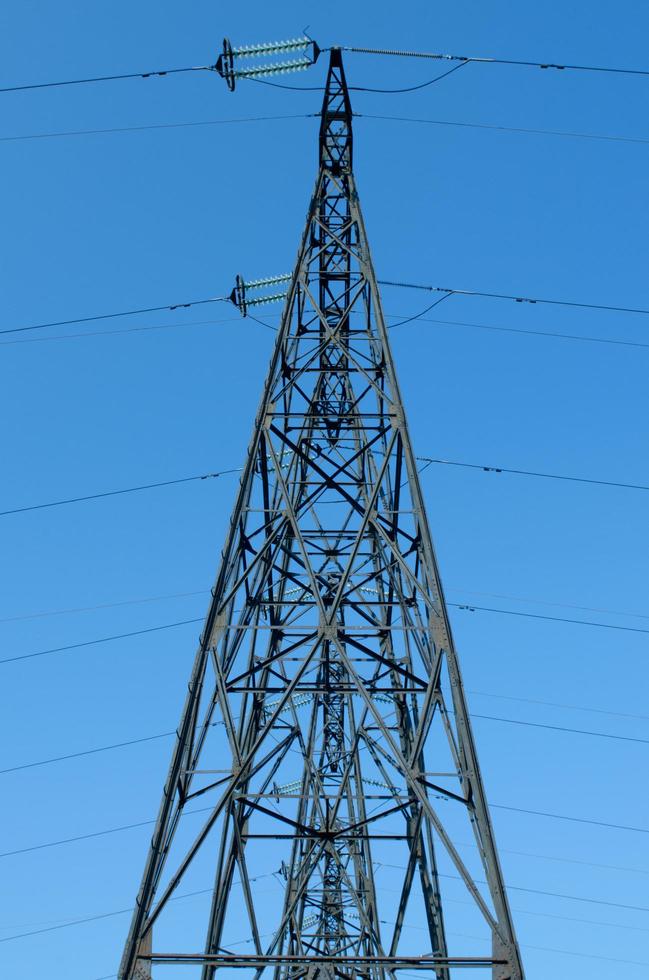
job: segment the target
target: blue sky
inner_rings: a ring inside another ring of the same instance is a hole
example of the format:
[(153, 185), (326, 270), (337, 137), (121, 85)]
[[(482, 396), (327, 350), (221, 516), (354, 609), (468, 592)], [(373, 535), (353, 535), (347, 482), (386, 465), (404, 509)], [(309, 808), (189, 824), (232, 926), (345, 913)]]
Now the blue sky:
[[(229, 293), (237, 272), (255, 278), (291, 269), (315, 173), (317, 121), (304, 118), (21, 140), (6, 137), (316, 112), (319, 96), (242, 84), (232, 96), (215, 75), (202, 74), (0, 95), (3, 178), (0, 293), (2, 329)], [(647, 78), (471, 65), (435, 86), (409, 95), (353, 95), (357, 113), (436, 120), (437, 124), (358, 118), (355, 123), (355, 169), (379, 278), (647, 308), (647, 153), (645, 144), (442, 125), (438, 121), (647, 139)], [(222, 305), (0, 338), (3, 482), (0, 510), (242, 465), (273, 334)], [(647, 343), (647, 317), (455, 297), (430, 314), (455, 324), (418, 320), (393, 332), (394, 351), (417, 454), (649, 485), (645, 394), (649, 349), (486, 330), (473, 324)], [(214, 62), (224, 33), (240, 44), (292, 36), (306, 27), (322, 42), (645, 68), (649, 16), (640, 3), (472, 3), (438, 4), (347, 3), (343, 14), (315, 3), (174, 4), (159, 0), (40, 3), (9, 0), (0, 12), (0, 86)], [(0, 618), (3, 658), (201, 616), (227, 524), (237, 477), (0, 518), (4, 577)], [(422, 479), (449, 600), (648, 629), (646, 493), (431, 466)], [(649, 862), (648, 835), (494, 809), (494, 821), (507, 881), (514, 887), (584, 897), (585, 902), (511, 890), (529, 980), (646, 976), (647, 909)], [(452, 618), (474, 713), (648, 739), (647, 710), (646, 634), (452, 609)], [(174, 729), (198, 628), (186, 627), (2, 666), (3, 768)], [(42, 976), (90, 980), (114, 973), (127, 926), (125, 914), (5, 943), (5, 937), (131, 906), (150, 833), (142, 828), (4, 858), (0, 915), (0, 964), (12, 980)], [(475, 720), (488, 797), (495, 803), (649, 829), (645, 745)], [(157, 807), (171, 743), (161, 740), (4, 775), (3, 852), (152, 819)], [(438, 64), (348, 55), (349, 83), (387, 88), (415, 84), (438, 73)], [(397, 318), (423, 310), (427, 295), (385, 288), (384, 307)], [(322, 84), (323, 63), (295, 84)], [(572, 705), (561, 708), (503, 697)]]

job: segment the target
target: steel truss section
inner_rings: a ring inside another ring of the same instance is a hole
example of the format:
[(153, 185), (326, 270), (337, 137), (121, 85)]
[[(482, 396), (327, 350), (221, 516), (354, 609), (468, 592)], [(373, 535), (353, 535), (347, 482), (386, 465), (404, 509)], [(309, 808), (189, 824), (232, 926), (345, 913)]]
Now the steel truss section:
[[(189, 686), (158, 817), (119, 973), (120, 980), (149, 979), (158, 965), (195, 966), (203, 980), (235, 967), (251, 978), (399, 978), (404, 970), (421, 969), (439, 980), (450, 980), (466, 967), (491, 980), (523, 980), (523, 971), (506, 896), (427, 518), (352, 171), (352, 114), (340, 51), (332, 50), (320, 129), (320, 169)], [(173, 902), (189, 887), (206, 886), (200, 872), (212, 874), (208, 900), (200, 916)], [(448, 927), (461, 915), (482, 932), (475, 940), (458, 939)], [(474, 844), (462, 857), (455, 837), (471, 829)], [(200, 830), (190, 812), (202, 811)]]

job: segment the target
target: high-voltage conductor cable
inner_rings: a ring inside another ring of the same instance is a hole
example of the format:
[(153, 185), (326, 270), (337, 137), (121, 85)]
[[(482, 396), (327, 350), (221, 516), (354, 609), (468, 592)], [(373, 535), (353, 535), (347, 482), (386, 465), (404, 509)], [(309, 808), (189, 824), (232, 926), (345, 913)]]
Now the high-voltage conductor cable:
[(520, 303), (548, 305), (634, 314), (649, 315), (649, 308), (630, 307), (626, 306), (601, 304), (582, 301), (567, 300), (543, 297), (532, 297), (513, 294), (462, 289), (432, 285), (380, 279), (379, 284), (384, 286), (409, 289), (434, 293), (442, 293), (448, 296), (463, 296), (494, 299), (508, 300)]
[(94, 83), (134, 79), (145, 79), (153, 77), (162, 77), (181, 74), (216, 70), (214, 65), (203, 65), (201, 66), (194, 66), (129, 73), (107, 75), (64, 80), (60, 80), (11, 86), (0, 88), (0, 94), (4, 93), (61, 87)]
[[(405, 94), (421, 90), (431, 86), (469, 64), (470, 59), (466, 59), (452, 68), (421, 83), (404, 87), (392, 88), (382, 88), (366, 86), (356, 86), (352, 85), (348, 87), (350, 92), (382, 94)], [(275, 82), (260, 78), (251, 78), (252, 81), (269, 86), (286, 90), (311, 92), (316, 91), (321, 92), (325, 90), (322, 86), (300, 86)]]
[[(453, 296), (486, 298), (506, 300), (522, 303), (547, 305), (644, 315), (649, 315), (649, 308), (630, 307), (619, 304), (611, 305), (543, 297), (532, 297), (513, 294), (462, 289), (458, 288), (390, 280), (378, 280), (380, 285), (433, 293), (444, 294), (444, 299)], [(219, 302), (231, 302), (231, 296), (227, 295), (180, 302), (151, 307), (130, 309), (118, 312), (80, 317), (10, 328), (0, 329), (0, 335), (27, 332), (59, 326), (64, 326), (142, 314), (152, 312), (170, 311)], [(269, 302), (272, 297), (265, 297), (263, 302)], [(423, 316), (423, 310), (418, 316)]]
[(542, 62), (520, 59), (512, 59), (492, 57), (459, 55), (433, 52), (422, 52), (372, 48), (352, 46), (343, 46), (342, 50), (347, 52), (380, 56), (399, 57), (443, 61), (457, 62), (462, 64), (469, 63), (560, 70), (614, 74), (649, 77), (649, 69), (634, 69), (615, 66), (599, 66), (579, 64)]
[[(20, 764), (0, 769), (0, 776), (82, 758), (120, 749), (148, 743), (173, 736), (176, 730), (115, 742), (101, 746), (81, 750), (57, 756)], [(559, 726), (550, 724), (470, 712), (470, 718), (535, 728), (566, 734), (608, 739), (610, 740), (649, 745), (649, 738), (645, 738), (574, 728), (567, 726)], [(212, 724), (224, 724), (220, 721)]]
[[(0, 136), (0, 143), (114, 134), (162, 130), (187, 129), (234, 124), (316, 118), (319, 113), (295, 113), (289, 114), (203, 120), (169, 123), (148, 124), (107, 128), (45, 132)], [(649, 138), (562, 130), (534, 129), (484, 123), (476, 123), (454, 120), (420, 118), (364, 113), (354, 113), (354, 118), (396, 122), (412, 123), (529, 135), (548, 136), (597, 141), (644, 144), (649, 144)]]
[(482, 123), (476, 123), (453, 120), (422, 118), (364, 113), (355, 113), (355, 118), (385, 121), (423, 124), (446, 127), (453, 127), (529, 135), (551, 136), (578, 139), (613, 142), (644, 144), (649, 144), (649, 138), (562, 130), (552, 130), (536, 128), (528, 128)]
[(0, 143), (85, 136), (174, 129), (183, 129), (224, 125), (314, 118), (319, 114), (313, 113), (294, 113), (292, 114), (253, 116), (169, 123), (147, 124), (136, 126), (113, 127), (109, 128), (74, 130), (34, 133), (19, 135), (0, 136)]
[[(62, 506), (66, 506), (78, 503), (194, 482), (205, 481), (240, 472), (241, 466), (218, 471), (104, 491), (15, 507), (0, 512), (0, 518), (28, 512)], [(504, 474), (598, 486), (648, 492), (649, 485), (609, 480), (605, 480), (564, 474), (504, 467), (498, 465), (467, 462), (420, 456), (418, 460), (427, 466), (435, 464), (476, 470), (485, 473)]]
[[(132, 907), (75, 919), (8, 936), (0, 940), (2, 942), (31, 937), (125, 914), (133, 911)], [(592, 953), (585, 953), (569, 950), (561, 950), (524, 944), (529, 948), (554, 953), (559, 953), (609, 962), (621, 963), (645, 966), (647, 964), (636, 961), (607, 957)], [(560, 916), (565, 921), (573, 921), (601, 927), (628, 929), (635, 931), (646, 932), (645, 928), (578, 918)], [(213, 892), (213, 886), (208, 889), (200, 889), (173, 897), (170, 901), (177, 901)], [(532, 910), (512, 909), (520, 913), (548, 917), (548, 914)], [(270, 872), (250, 878), (251, 882), (274, 876), (278, 872)], [(228, 944), (233, 947), (252, 943), (255, 939), (249, 938)], [(541, 894), (560, 898), (565, 897), (575, 900), (582, 900), (575, 896), (563, 896), (555, 893), (537, 892)], [(93, 980), (117, 980), (117, 973), (95, 978)], [(390, 926), (396, 925), (391, 920), (379, 919), (382, 924)], [(418, 974), (401, 973), (405, 977), (411, 977), (418, 980)], [(512, 890), (531, 891), (527, 889), (512, 887)], [(265, 933), (259, 938), (266, 938), (273, 933)], [(383, 864), (382, 867), (402, 867), (400, 866)], [(593, 900), (597, 904), (608, 904), (618, 907), (613, 903), (600, 903)], [(408, 929), (420, 928), (409, 924)], [(456, 878), (448, 874), (447, 878)], [(644, 910), (637, 906), (638, 911)], [(242, 883), (238, 881), (233, 884)]]
[[(0, 853), (0, 859), (8, 857), (14, 857), (39, 850), (50, 849), (56, 847), (120, 833), (154, 824), (154, 820), (148, 819), (97, 831), (73, 836)], [(538, 816), (596, 826), (606, 829), (611, 829), (642, 833), (649, 833), (649, 828), (641, 828), (633, 826), (616, 824), (568, 815), (532, 810), (492, 803), (493, 807), (519, 813)], [(206, 807), (187, 811), (186, 816), (212, 811), (212, 807)], [(614, 866), (605, 866), (614, 871)], [(587, 865), (591, 862), (582, 862)]]
[[(87, 612), (103, 611), (116, 608), (179, 599), (205, 597), (209, 593), (204, 589), (163, 594), (153, 596), (135, 597), (113, 602), (96, 603), (90, 606), (72, 607), (8, 616), (0, 618), (0, 624)], [(453, 592), (466, 592), (470, 595), (502, 599), (513, 601), (580, 611), (602, 613), (636, 619), (649, 620), (649, 614), (600, 607), (586, 606), (569, 603), (552, 601), (535, 597), (504, 594), (479, 592), (454, 587)], [(521, 700), (527, 703), (541, 704), (562, 708), (594, 711), (601, 714), (609, 714), (649, 721), (649, 715), (641, 715), (617, 712), (601, 709), (588, 708), (584, 706), (512, 697), (504, 695), (496, 695), (505, 700)], [(470, 692), (487, 696), (497, 696), (484, 692)]]
[[(550, 339), (563, 340), (574, 342), (633, 348), (649, 349), (649, 344), (637, 341), (624, 340), (575, 334), (568, 334), (545, 330), (527, 329), (463, 321), (429, 318), (425, 316), (427, 309), (407, 319), (412, 322), (419, 321), (440, 326), (457, 327), (462, 327), (495, 333), (512, 334)], [(401, 324), (389, 324), (390, 329)], [(0, 345), (10, 343), (0, 341)], [(43, 340), (48, 338), (38, 338)]]
[[(591, 344), (643, 349), (649, 349), (649, 343), (575, 334), (569, 334), (546, 330), (527, 329), (464, 321), (435, 319), (424, 316), (427, 309), (407, 319), (410, 323), (419, 321), (445, 327), (455, 327), (476, 329), (493, 333), (511, 334)], [(72, 340), (140, 333), (147, 333), (165, 330), (182, 330), (188, 327), (214, 325), (228, 323), (239, 322), (238, 317), (228, 319), (190, 320), (182, 322), (118, 328), (109, 330), (85, 330), (80, 333), (69, 333), (22, 338), (0, 341), (0, 346), (14, 346), (24, 344), (58, 342)], [(248, 314), (247, 318), (276, 333), (276, 328), (267, 322)], [(386, 314), (387, 319), (394, 318), (398, 314)], [(389, 329), (400, 324), (389, 324)], [(401, 314), (398, 319), (403, 319)]]
[(135, 308), (117, 312), (80, 317), (25, 326), (21, 327), (7, 328), (0, 330), (0, 334), (12, 334), (44, 329), (52, 327), (72, 325), (82, 323), (86, 323), (131, 316), (154, 312), (171, 311), (190, 308), (195, 306), (229, 301), (229, 297), (210, 297), (201, 299), (144, 308)]
[(241, 471), (241, 467), (220, 471), (134, 486), (99, 492), (83, 496), (74, 497), (18, 508), (0, 513), (0, 517), (27, 511), (45, 509), (60, 506), (132, 493), (218, 478), (222, 476)]
[[(230, 62), (227, 49), (215, 64), (197, 65), (66, 79), (62, 79), (0, 87), (0, 94), (4, 94), (108, 82), (165, 77), (175, 75), (202, 72), (217, 72), (228, 81), (229, 86), (233, 91), (235, 79), (250, 80), (283, 88), (322, 91), (322, 86), (302, 87), (271, 82), (264, 76), (302, 70), (315, 63), (321, 50), (313, 40), (305, 36), (291, 41), (234, 49), (228, 44)], [(421, 84), (397, 89), (374, 88), (362, 86), (350, 86), (350, 90), (359, 92), (398, 93), (415, 91), (432, 84), (454, 71), (468, 64), (496, 65), (594, 73), (616, 74), (649, 77), (649, 70), (607, 66), (547, 62), (433, 52), (420, 52), (350, 46), (344, 46), (341, 50), (353, 53), (439, 61), (456, 63), (452, 69)], [(247, 69), (236, 68), (234, 60), (239, 56), (255, 56), (263, 60), (265, 55), (286, 52), (304, 52), (302, 56), (291, 61), (276, 63), (262, 63)]]
[[(114, 634), (89, 640), (0, 659), (0, 665), (19, 662), (72, 651), (84, 648), (167, 630), (182, 626), (204, 622), (204, 618), (199, 617), (153, 626), (118, 634)], [(608, 623), (530, 613), (514, 610), (476, 606), (472, 604), (447, 602), (447, 606), (471, 613), (480, 612), (519, 617), (563, 624), (649, 635), (649, 629)]]

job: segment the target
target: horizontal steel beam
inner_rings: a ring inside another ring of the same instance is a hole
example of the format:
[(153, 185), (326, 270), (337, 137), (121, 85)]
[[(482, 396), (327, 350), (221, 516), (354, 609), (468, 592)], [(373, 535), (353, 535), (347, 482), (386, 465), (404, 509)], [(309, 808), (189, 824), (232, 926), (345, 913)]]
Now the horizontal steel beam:
[(293, 965), (315, 966), (332, 965), (338, 968), (378, 965), (387, 969), (433, 969), (441, 967), (458, 968), (487, 968), (493, 966), (507, 966), (507, 960), (488, 957), (391, 956), (333, 955), (246, 955), (191, 953), (151, 953), (138, 957), (142, 960), (157, 964), (211, 965), (215, 967), (248, 968), (262, 969), (270, 966)]

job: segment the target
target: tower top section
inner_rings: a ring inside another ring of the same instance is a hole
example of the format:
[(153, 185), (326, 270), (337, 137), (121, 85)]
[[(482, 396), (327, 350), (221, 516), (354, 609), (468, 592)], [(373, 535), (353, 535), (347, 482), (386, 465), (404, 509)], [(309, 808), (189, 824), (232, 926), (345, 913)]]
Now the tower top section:
[(335, 175), (351, 172), (353, 139), (352, 132), (352, 108), (342, 60), (342, 52), (340, 48), (331, 48), (330, 59), (322, 109), (319, 141), (320, 155), (320, 166)]

